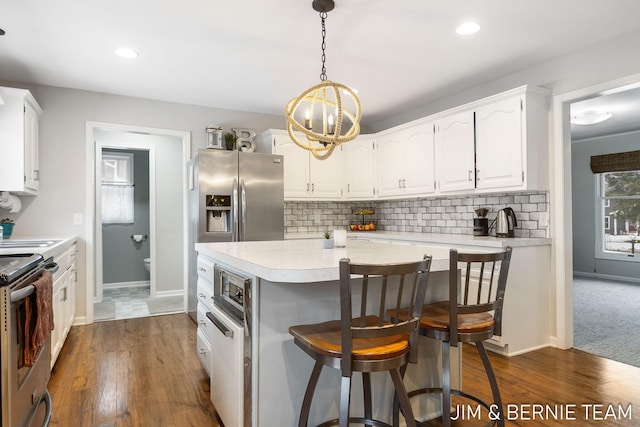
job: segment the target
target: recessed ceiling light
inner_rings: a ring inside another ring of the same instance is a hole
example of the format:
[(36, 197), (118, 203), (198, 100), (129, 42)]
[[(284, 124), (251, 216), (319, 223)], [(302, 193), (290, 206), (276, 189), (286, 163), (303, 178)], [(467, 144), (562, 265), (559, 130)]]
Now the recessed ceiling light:
[(460, 35), (469, 35), (473, 34), (477, 32), (481, 29), (481, 27), (478, 23), (474, 22), (466, 22), (461, 24), (456, 28), (456, 32)]
[(115, 53), (121, 57), (128, 59), (134, 59), (138, 57), (138, 53), (133, 50), (129, 48), (120, 48), (115, 51)]
[(578, 125), (590, 125), (600, 123), (612, 117), (614, 115), (610, 112), (592, 111), (586, 111), (573, 115), (571, 118), (571, 123)]

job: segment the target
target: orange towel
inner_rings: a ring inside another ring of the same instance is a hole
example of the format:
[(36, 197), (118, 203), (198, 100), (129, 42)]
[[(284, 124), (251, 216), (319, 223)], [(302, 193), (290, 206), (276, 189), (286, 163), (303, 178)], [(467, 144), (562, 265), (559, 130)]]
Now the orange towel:
[(32, 284), (35, 288), (34, 293), (25, 299), (24, 306), (25, 312), (24, 325), (21, 329), (24, 346), (23, 348), (22, 361), (18, 365), (27, 366), (33, 366), (37, 359), (39, 353), (54, 327), (53, 314), (53, 282), (51, 272), (45, 270), (39, 279)]

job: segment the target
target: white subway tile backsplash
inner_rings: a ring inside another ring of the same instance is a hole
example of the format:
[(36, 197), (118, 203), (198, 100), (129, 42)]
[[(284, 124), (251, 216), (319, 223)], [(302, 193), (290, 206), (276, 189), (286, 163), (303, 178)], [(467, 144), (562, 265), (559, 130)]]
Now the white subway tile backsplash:
[(363, 222), (362, 215), (352, 215), (353, 210), (369, 208), (375, 209), (375, 215), (365, 215), (364, 222), (374, 222), (378, 230), (452, 234), (473, 234), (474, 210), (481, 207), (489, 209), (488, 219), (490, 223), (495, 219), (497, 211), (507, 206), (513, 207), (518, 219), (518, 226), (515, 231), (517, 237), (548, 237), (549, 200), (547, 191), (532, 193), (512, 193), (490, 194), (479, 196), (459, 196), (394, 200), (385, 200), (365, 202), (285, 202), (285, 228), (287, 233), (318, 233), (335, 228), (346, 227), (350, 224)]

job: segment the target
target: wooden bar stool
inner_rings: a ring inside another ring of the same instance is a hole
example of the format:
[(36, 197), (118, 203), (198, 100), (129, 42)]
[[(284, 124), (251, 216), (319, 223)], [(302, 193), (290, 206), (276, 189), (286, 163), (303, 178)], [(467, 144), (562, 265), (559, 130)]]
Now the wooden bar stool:
[[(442, 414), (443, 426), (447, 427), (451, 426), (451, 393), (476, 402), (489, 410), (490, 405), (477, 397), (459, 390), (451, 389), (450, 370), (450, 347), (457, 347), (459, 342), (474, 343), (482, 361), (492, 391), (495, 417), (488, 425), (504, 426), (504, 419), (502, 403), (497, 382), (483, 342), (496, 335), (501, 336), (503, 302), (512, 250), (509, 246), (506, 250), (495, 253), (459, 253), (455, 250), (450, 250), (449, 285), (449, 300), (423, 305), (419, 334), (442, 341), (442, 388), (425, 388), (409, 392), (410, 397), (426, 393), (442, 393)], [(393, 319), (406, 319), (411, 308), (407, 308), (397, 311), (389, 309), (388, 314)], [(397, 426), (397, 414), (393, 421)], [(397, 405), (395, 409), (396, 415), (398, 410)]]
[[(388, 371), (394, 385), (396, 395), (409, 427), (414, 427), (415, 423), (408, 396), (401, 377), (400, 368), (410, 362), (417, 363), (418, 326), (431, 264), (431, 257), (426, 255), (422, 261), (400, 264), (375, 265), (351, 263), (349, 259), (341, 259), (340, 264), (340, 305), (341, 319), (317, 324), (291, 326), (289, 331), (297, 345), (316, 361), (311, 374), (301, 408), (298, 426), (307, 427), (312, 398), (322, 369), (325, 365), (341, 371), (341, 384), (339, 418), (322, 423), (320, 426), (337, 425), (347, 427), (351, 422), (371, 426), (391, 426), (372, 417), (371, 372)], [(351, 417), (349, 412), (350, 402), (351, 378), (353, 372), (361, 372), (364, 392), (364, 417)], [(407, 316), (402, 320), (389, 321), (384, 318), (388, 305), (399, 309), (408, 303)], [(352, 307), (352, 289), (355, 283), (362, 285), (361, 297), (354, 301), (357, 305)], [(361, 281), (357, 279), (354, 275), (362, 277)]]

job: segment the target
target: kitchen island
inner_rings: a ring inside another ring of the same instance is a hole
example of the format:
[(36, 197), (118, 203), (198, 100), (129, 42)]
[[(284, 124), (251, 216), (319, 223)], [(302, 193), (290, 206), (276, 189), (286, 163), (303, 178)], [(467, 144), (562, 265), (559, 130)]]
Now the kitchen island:
[[(201, 243), (195, 245), (200, 260), (249, 279), (252, 283), (250, 321), (235, 335), (251, 332), (251, 360), (245, 360), (251, 368), (244, 383), (227, 386), (227, 394), (238, 398), (225, 400), (223, 405), (233, 406), (242, 395), (240, 387), (249, 386), (251, 407), (243, 408), (243, 414), (251, 414), (251, 423), (245, 422), (239, 425), (258, 427), (287, 426), (296, 425), (303, 396), (314, 361), (296, 346), (288, 332), (288, 326), (339, 319), (339, 259), (347, 257), (354, 262), (371, 263), (393, 263), (420, 260), (426, 254), (432, 255), (433, 259), (426, 300), (431, 301), (447, 298), (448, 249), (443, 247), (422, 247), (350, 240), (345, 248), (323, 249), (321, 239), (256, 242)], [(310, 426), (338, 415), (340, 375), (338, 370), (324, 369), (314, 397), (310, 418)], [(439, 384), (440, 343), (420, 337), (420, 364), (410, 366), (405, 378), (408, 389)], [(390, 420), (391, 412), (392, 384), (386, 373), (373, 374), (374, 390), (374, 407), (379, 418)], [(439, 403), (433, 398), (429, 400), (414, 399), (415, 413), (421, 417), (434, 417), (438, 415)], [(352, 395), (352, 410), (357, 414), (361, 409), (361, 388), (356, 375)], [(217, 372), (215, 362), (211, 369), (212, 394), (225, 378), (228, 368)], [(460, 361), (458, 352), (454, 351), (452, 367), (453, 386), (460, 386)], [(226, 413), (238, 412), (238, 408), (217, 407), (223, 421)], [(215, 358), (217, 353), (228, 353), (212, 341), (211, 357)], [(218, 366), (233, 365), (235, 361), (222, 361)]]

